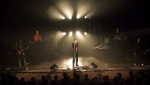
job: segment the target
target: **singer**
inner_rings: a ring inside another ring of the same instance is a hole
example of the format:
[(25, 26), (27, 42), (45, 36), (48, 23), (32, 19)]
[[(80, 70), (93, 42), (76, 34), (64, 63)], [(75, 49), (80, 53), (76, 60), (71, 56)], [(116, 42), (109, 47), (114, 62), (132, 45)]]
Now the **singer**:
[(76, 66), (80, 66), (78, 64), (78, 49), (79, 45), (76, 38), (75, 40), (74, 38), (74, 42), (72, 43), (73, 53), (73, 66), (74, 68), (75, 59), (76, 61)]

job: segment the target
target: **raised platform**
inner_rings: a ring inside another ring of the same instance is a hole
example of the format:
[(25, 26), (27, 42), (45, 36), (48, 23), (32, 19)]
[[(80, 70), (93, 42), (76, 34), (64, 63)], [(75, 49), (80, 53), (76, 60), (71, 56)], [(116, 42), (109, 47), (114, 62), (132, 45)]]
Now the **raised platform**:
[[(134, 61), (126, 62), (126, 60), (101, 60), (97, 58), (90, 56), (79, 56), (79, 63), (80, 67), (84, 70), (82, 71), (86, 71), (88, 72), (93, 71), (93, 67), (91, 65), (92, 61), (93, 62), (98, 66), (96, 70), (104, 71), (108, 71), (125, 70), (142, 70), (149, 69), (150, 67), (149, 65), (142, 66), (144, 67), (138, 66), (134, 67), (133, 65)], [(70, 56), (60, 56), (62, 57), (58, 57), (55, 59), (42, 61), (38, 63), (37, 62), (35, 63), (31, 62), (31, 59), (28, 66), (30, 68), (27, 70), (18, 70), (17, 67), (17, 63), (15, 63), (13, 62), (10, 66), (10, 63), (4, 62), (6, 64), (1, 65), (0, 70), (3, 71), (8, 71), (10, 70), (16, 72), (29, 72), (27, 73), (36, 72), (50, 72), (50, 66), (52, 66), (54, 64), (58, 65), (59, 68), (58, 68), (57, 72), (64, 72), (64, 71), (68, 72), (72, 72), (72, 57)], [(7, 68), (11, 68), (12, 69), (7, 69)]]
[[(58, 75), (60, 80), (63, 76), (62, 75), (63, 72), (67, 72), (70, 77), (73, 78), (73, 74), (74, 70), (72, 68), (72, 57), (70, 56), (62, 56), (54, 59), (37, 62), (33, 63), (30, 59), (31, 64), (28, 65), (29, 69), (27, 70), (18, 70), (17, 67), (17, 63), (12, 63), (11, 68), (12, 69), (6, 69), (10, 67), (9, 63), (7, 62), (0, 62), (3, 64), (0, 67), (0, 71), (3, 72), (14, 72), (19, 79), (22, 77), (23, 77), (27, 80), (30, 80), (31, 77), (35, 77), (37, 80), (41, 80), (41, 75), (50, 76), (52, 80), (54, 75)], [(143, 66), (145, 67), (138, 66), (134, 67), (133, 64), (133, 62), (126, 62), (126, 60), (111, 60), (113, 61), (109, 60), (105, 61), (91, 56), (79, 56), (79, 64), (82, 68), (82, 70), (77, 70), (77, 73), (79, 73), (81, 77), (81, 79), (83, 79), (85, 74), (89, 74), (89, 78), (91, 79), (99, 74), (102, 76), (105, 75), (109, 75), (110, 78), (112, 78), (117, 75), (118, 72), (121, 72), (124, 78), (128, 77), (128, 73), (129, 71), (133, 71), (136, 74), (139, 70), (143, 70), (144, 71), (149, 72), (150, 68), (150, 66), (148, 65)], [(51, 72), (50, 69), (50, 65), (51, 67), (54, 63), (59, 66), (58, 70), (55, 72)], [(92, 68), (91, 63), (93, 62), (99, 67), (95, 70), (93, 70), (93, 66)]]

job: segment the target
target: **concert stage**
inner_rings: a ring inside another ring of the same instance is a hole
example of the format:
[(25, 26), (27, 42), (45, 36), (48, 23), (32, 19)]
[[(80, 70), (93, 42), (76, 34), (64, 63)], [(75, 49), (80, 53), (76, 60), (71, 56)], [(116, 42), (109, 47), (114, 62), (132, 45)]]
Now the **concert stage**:
[[(32, 75), (33, 76), (37, 77), (37, 79), (41, 79), (41, 76), (39, 75), (51, 75), (51, 76), (55, 75), (59, 75), (59, 78), (62, 78), (62, 73), (67, 71), (71, 78), (73, 74), (72, 63), (72, 56), (55, 56), (55, 57), (44, 60), (40, 60), (40, 58), (37, 58), (33, 60), (28, 60), (30, 64), (28, 65), (29, 69), (27, 70), (20, 70), (16, 69), (17, 67), (17, 63), (15, 63), (11, 65), (11, 69), (9, 70), (6, 68), (10, 67), (9, 63), (7, 64), (2, 64), (0, 68), (1, 72), (15, 72), (17, 77), (19, 78), (24, 77), (28, 79), (30, 79)], [(150, 68), (149, 64), (143, 67), (138, 66), (136, 67), (133, 66), (133, 61), (128, 62), (125, 60), (107, 60), (101, 60), (92, 56), (79, 56), (79, 64), (82, 68), (82, 70), (78, 70), (77, 72), (78, 72), (82, 75), (81, 78), (83, 78), (83, 75), (87, 73), (88, 75), (89, 73), (89, 78), (93, 78), (93, 77), (97, 76), (97, 74), (105, 75), (109, 75), (111, 79), (112, 78), (117, 75), (118, 72), (120, 72), (122, 73), (124, 78), (126, 78), (128, 76), (128, 72), (131, 71), (133, 71), (135, 73), (140, 70), (149, 70)], [(50, 66), (54, 65), (52, 64), (55, 64), (59, 66), (58, 70), (56, 72), (52, 73), (50, 70)], [(94, 71), (91, 65), (92, 62), (93, 62), (99, 67)], [(31, 57), (30, 59), (32, 59)]]

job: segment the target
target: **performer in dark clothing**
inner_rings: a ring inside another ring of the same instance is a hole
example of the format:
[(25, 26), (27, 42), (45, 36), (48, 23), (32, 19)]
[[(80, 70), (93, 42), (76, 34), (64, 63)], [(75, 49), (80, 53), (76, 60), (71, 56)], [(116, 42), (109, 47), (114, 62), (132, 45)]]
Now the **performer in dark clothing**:
[[(138, 38), (136, 43), (135, 44), (134, 51), (135, 61), (134, 66), (137, 66), (135, 65), (140, 64), (141, 66), (145, 65), (143, 63), (143, 56), (144, 58), (142, 51), (143, 51), (143, 47), (140, 39)], [(139, 62), (138, 63), (138, 61), (139, 61)]]
[(73, 66), (74, 68), (75, 58), (76, 60), (76, 66), (80, 66), (78, 64), (78, 49), (79, 45), (76, 38), (75, 40), (74, 38), (74, 43), (72, 43), (73, 53)]
[(27, 71), (28, 67), (27, 68), (28, 62), (27, 64), (26, 59), (24, 51), (27, 49), (28, 49), (28, 47), (26, 48), (25, 49), (23, 43), (22, 45), (22, 40), (19, 40), (19, 43), (17, 45), (17, 55), (19, 60), (18, 64), (19, 62), (19, 69), (23, 68), (22, 67), (21, 63), (23, 63), (21, 61), (23, 57), (24, 67)]

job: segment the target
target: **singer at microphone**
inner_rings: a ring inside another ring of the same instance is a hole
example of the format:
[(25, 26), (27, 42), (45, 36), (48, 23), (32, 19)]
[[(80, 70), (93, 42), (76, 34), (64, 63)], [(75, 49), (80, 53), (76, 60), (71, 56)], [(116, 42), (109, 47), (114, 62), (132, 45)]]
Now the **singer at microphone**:
[(74, 42), (72, 43), (73, 53), (73, 68), (74, 66), (75, 60), (76, 62), (76, 66), (80, 66), (78, 64), (78, 49), (79, 45), (76, 38), (75, 40), (74, 38)]

